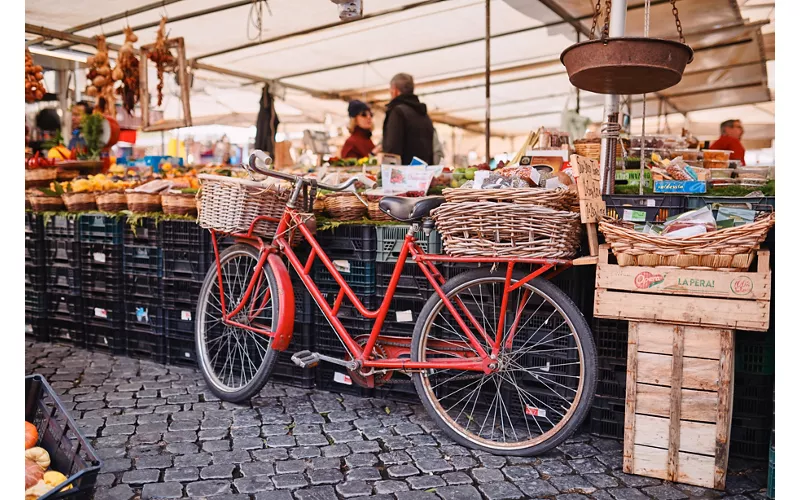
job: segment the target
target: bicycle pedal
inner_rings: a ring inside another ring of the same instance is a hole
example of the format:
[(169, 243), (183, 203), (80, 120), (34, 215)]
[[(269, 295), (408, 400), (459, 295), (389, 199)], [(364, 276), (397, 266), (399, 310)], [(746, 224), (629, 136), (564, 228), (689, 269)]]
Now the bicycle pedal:
[(320, 360), (319, 354), (306, 350), (300, 351), (292, 355), (291, 359), (293, 363), (302, 368), (311, 368), (315, 367), (319, 364)]

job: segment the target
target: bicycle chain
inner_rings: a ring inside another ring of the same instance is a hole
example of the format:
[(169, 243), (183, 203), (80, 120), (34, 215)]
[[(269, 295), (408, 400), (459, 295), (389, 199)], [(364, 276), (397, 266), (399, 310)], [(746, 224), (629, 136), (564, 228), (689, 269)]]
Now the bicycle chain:
[[(474, 375), (463, 375), (450, 379), (454, 381), (467, 380), (473, 380), (482, 377), (484, 374), (476, 374)], [(413, 383), (413, 378), (397, 380), (393, 378), (386, 383), (389, 384), (408, 384)], [(407, 344), (399, 342), (383, 341), (379, 341), (381, 345), (385, 345), (397, 347), (406, 347)], [(449, 351), (469, 351), (461, 348), (451, 347), (443, 347), (436, 350)], [(397, 371), (405, 371), (403, 370), (397, 369)], [(416, 372), (421, 370), (412, 370)]]

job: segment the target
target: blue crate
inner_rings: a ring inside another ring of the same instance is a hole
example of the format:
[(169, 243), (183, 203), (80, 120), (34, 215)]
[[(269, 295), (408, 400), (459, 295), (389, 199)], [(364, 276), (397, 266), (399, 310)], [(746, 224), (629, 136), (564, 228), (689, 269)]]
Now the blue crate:
[(122, 220), (118, 217), (97, 213), (99, 214), (82, 214), (79, 219), (78, 225), (79, 241), (87, 243), (97, 243), (117, 245), (121, 244), (123, 240), (122, 231)]

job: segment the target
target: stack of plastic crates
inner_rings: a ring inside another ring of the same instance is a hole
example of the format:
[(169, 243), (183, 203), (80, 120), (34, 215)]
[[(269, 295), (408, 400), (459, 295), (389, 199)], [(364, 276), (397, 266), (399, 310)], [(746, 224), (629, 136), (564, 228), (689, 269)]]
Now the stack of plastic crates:
[(45, 281), (48, 292), (45, 299), (45, 312), (50, 340), (84, 344), (84, 304), (81, 291), (82, 248), (79, 242), (77, 216), (55, 215), (43, 219), (45, 243)]
[(78, 221), (81, 252), (81, 293), (84, 303), (84, 322), (86, 345), (91, 349), (103, 350), (119, 353), (126, 352), (126, 337), (124, 329), (124, 294), (122, 266), (123, 260), (123, 218), (101, 214), (83, 214)]
[(45, 318), (45, 295), (46, 291), (45, 282), (45, 249), (42, 219), (41, 215), (27, 211), (25, 215), (25, 314), (26, 336), (39, 340), (47, 340), (47, 334)]
[[(165, 274), (161, 282), (163, 296), (164, 330), (167, 346), (167, 361), (172, 364), (193, 366), (197, 365), (195, 342), (195, 318), (198, 298), (202, 284), (210, 250), (210, 233), (192, 221), (182, 220), (166, 220), (161, 222), (161, 236), (162, 246), (165, 257)], [(194, 259), (193, 263), (174, 260), (177, 259)], [(171, 259), (167, 273), (167, 259)], [(204, 272), (200, 275), (200, 267)]]
[[(373, 310), (378, 307), (379, 301), (377, 294), (376, 269), (377, 240), (375, 227), (366, 225), (343, 225), (328, 231), (320, 231), (316, 237), (322, 247), (344, 279), (367, 309)], [(356, 384), (349, 376), (344, 368), (328, 363), (321, 363), (316, 370), (317, 386), (321, 389), (362, 396), (372, 396), (372, 391)], [(339, 358), (344, 358), (346, 351), (343, 344), (319, 308), (314, 307), (315, 338), (315, 350), (320, 353)], [(365, 336), (370, 333), (374, 321), (362, 317), (349, 300), (345, 298), (338, 312), (338, 317), (352, 337)], [(340, 288), (331, 274), (317, 257), (314, 265), (313, 274), (314, 281), (327, 300), (328, 304), (332, 306)]]
[(590, 432), (596, 436), (620, 439), (624, 438), (624, 422), (626, 389), (628, 322), (622, 321), (602, 319), (594, 319), (591, 324), (598, 355), (598, 376), (597, 387), (589, 419)]
[(123, 228), (123, 245), (124, 259), (123, 264), (125, 293), (124, 306), (124, 313), (128, 355), (134, 357), (163, 363), (166, 359), (166, 349), (164, 337), (161, 289), (162, 267), (162, 248), (158, 225), (155, 219), (147, 217), (135, 217), (127, 220)]
[(775, 372), (775, 344), (774, 329), (767, 332), (736, 331), (735, 336), (735, 363), (733, 405), (730, 444), (730, 456), (754, 460), (766, 461), (769, 455), (774, 413), (773, 408)]

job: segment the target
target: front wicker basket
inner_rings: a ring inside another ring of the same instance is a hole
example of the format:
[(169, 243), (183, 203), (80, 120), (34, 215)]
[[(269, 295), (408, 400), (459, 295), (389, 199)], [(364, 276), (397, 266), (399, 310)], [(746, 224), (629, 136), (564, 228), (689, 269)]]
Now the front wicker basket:
[(623, 226), (620, 222), (607, 219), (600, 222), (599, 229), (609, 244), (620, 266), (667, 266), (680, 268), (729, 270), (742, 271), (749, 268), (760, 245), (766, 238), (768, 232), (775, 222), (775, 213), (769, 213), (762, 216), (753, 223), (684, 238), (671, 239), (664, 236), (643, 234)]
[(452, 256), (477, 257), (565, 258), (573, 258), (580, 243), (580, 214), (541, 206), (491, 202), (457, 202), (444, 204), (431, 212), (443, 240), (445, 251)]

